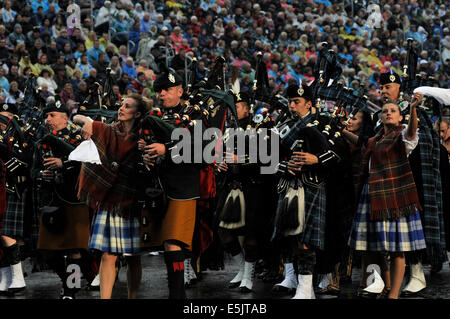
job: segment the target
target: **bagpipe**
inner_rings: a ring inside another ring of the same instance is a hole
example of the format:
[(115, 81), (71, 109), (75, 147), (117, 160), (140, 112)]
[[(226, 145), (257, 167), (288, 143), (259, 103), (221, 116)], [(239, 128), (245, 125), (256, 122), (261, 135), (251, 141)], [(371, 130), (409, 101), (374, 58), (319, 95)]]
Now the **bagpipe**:
[(121, 106), (121, 102), (118, 96), (114, 93), (113, 88), (115, 81), (112, 75), (111, 74), (111, 68), (107, 68), (106, 71), (106, 76), (102, 97), (102, 106), (108, 110), (117, 111)]
[(18, 110), (18, 117), (20, 118), (23, 135), (26, 143), (30, 146), (34, 146), (42, 137), (45, 133), (45, 120), (43, 116), (43, 110), (46, 104), (45, 99), (40, 95), (41, 91), (41, 87), (36, 87), (36, 78), (32, 75), (30, 75), (25, 84), (24, 99)]
[(21, 191), (24, 186), (24, 176), (28, 176), (28, 171), (25, 171), (31, 164), (33, 150), (44, 133), (45, 129), (43, 114), (43, 109), (46, 102), (40, 95), (40, 88), (36, 88), (36, 81), (35, 76), (31, 75), (26, 79), (23, 103), (18, 106), (17, 113), (10, 119), (2, 116), (1, 122), (7, 127), (0, 133), (0, 148), (2, 148), (3, 157), (7, 173), (7, 191), (12, 194), (16, 194), (19, 199)]
[(16, 114), (10, 119), (4, 116), (0, 116), (0, 123), (6, 126), (0, 135), (0, 156), (4, 162), (4, 164), (6, 171), (6, 191), (10, 194), (15, 194), (17, 198), (21, 199), (21, 194), (25, 186), (26, 177), (29, 173), (25, 170), (30, 166), (31, 156), (31, 147), (24, 133), (23, 128), (18, 116)]
[[(39, 171), (36, 181), (37, 188), (38, 190), (49, 189), (53, 191), (61, 201), (70, 204), (76, 204), (80, 202), (77, 198), (76, 186), (78, 178), (78, 172), (63, 174), (60, 169), (53, 170), (55, 175), (53, 180), (50, 182), (44, 180), (42, 176), (43, 170)], [(70, 154), (82, 140), (80, 135), (73, 139), (70, 139), (70, 142), (66, 142), (57, 136), (55, 131), (47, 134), (39, 141), (38, 153), (43, 163), (46, 158), (58, 158), (62, 160), (69, 157)]]
[[(328, 50), (328, 43), (323, 43), (314, 69), (315, 80), (310, 86), (313, 93), (313, 98), (316, 102), (313, 106), (308, 123), (288, 110), (281, 114), (276, 124), (276, 130), (279, 134), (280, 144), (289, 156), (296, 152), (304, 152), (324, 156), (330, 155), (337, 139), (341, 138), (341, 133), (348, 123), (349, 119), (353, 117), (359, 109), (367, 109), (367, 97), (353, 94), (353, 90), (346, 88), (336, 79), (340, 76), (342, 69), (333, 50)], [(316, 187), (322, 185), (326, 177), (326, 173), (314, 166), (303, 166), (301, 178), (304, 184)], [(281, 162), (278, 171), (283, 174), (287, 174), (287, 162)], [(324, 109), (327, 101), (334, 101), (333, 106), (328, 110)]]
[(110, 68), (107, 72), (107, 77), (103, 91), (99, 82), (94, 82), (89, 89), (89, 94), (85, 100), (81, 103), (78, 109), (77, 113), (82, 115), (87, 116), (94, 120), (109, 124), (117, 120), (117, 110), (120, 106), (119, 104), (120, 102), (117, 97), (112, 91), (113, 81), (112, 77), (110, 73)]
[(250, 116), (252, 117), (247, 129), (253, 129), (260, 133), (262, 128), (271, 128), (275, 126), (275, 119), (274, 114), (281, 114), (288, 111), (288, 105), (287, 100), (285, 100), (279, 95), (273, 96), (270, 94), (269, 81), (267, 71), (267, 67), (264, 61), (262, 52), (258, 52), (256, 62), (255, 76), (250, 94)]
[[(182, 98), (183, 100), (182, 107), (180, 111), (176, 113), (168, 113), (164, 114), (159, 108), (154, 108), (150, 113), (150, 115), (156, 116), (176, 126), (191, 129), (200, 122), (207, 128), (212, 127), (219, 128), (223, 133), (225, 120), (230, 112), (237, 117), (232, 92), (225, 90), (225, 58), (218, 56), (213, 67), (204, 78), (200, 79), (196, 76), (196, 59), (193, 59), (190, 72), (189, 81), (186, 86), (186, 90)], [(160, 62), (160, 70), (167, 73), (171, 72), (165, 63)]]
[[(322, 124), (324, 128), (321, 132), (326, 138), (330, 146), (334, 146), (336, 139), (340, 138), (342, 130), (348, 125), (348, 121), (360, 110), (367, 110), (373, 113), (380, 107), (368, 101), (368, 96), (361, 94), (354, 94), (353, 90), (344, 86), (341, 82), (337, 80), (343, 69), (338, 61), (337, 54), (332, 50), (328, 49), (328, 43), (323, 42), (319, 54), (317, 62), (314, 69), (315, 81), (311, 84), (316, 102), (315, 106), (318, 114), (322, 115)], [(326, 102), (333, 101), (333, 105), (329, 110), (325, 110)]]
[[(140, 201), (144, 209), (145, 207), (151, 215), (161, 218), (167, 210), (168, 200), (162, 184), (159, 177), (159, 172), (161, 160), (159, 156), (155, 161), (155, 165), (149, 171), (145, 166), (143, 158), (144, 156), (144, 150), (140, 150), (140, 160), (138, 163), (138, 169), (141, 192)], [(139, 132), (139, 138), (145, 141), (146, 145), (150, 145), (154, 143), (167, 143), (171, 141), (171, 134), (175, 126), (172, 125), (153, 115), (148, 115), (142, 120)]]

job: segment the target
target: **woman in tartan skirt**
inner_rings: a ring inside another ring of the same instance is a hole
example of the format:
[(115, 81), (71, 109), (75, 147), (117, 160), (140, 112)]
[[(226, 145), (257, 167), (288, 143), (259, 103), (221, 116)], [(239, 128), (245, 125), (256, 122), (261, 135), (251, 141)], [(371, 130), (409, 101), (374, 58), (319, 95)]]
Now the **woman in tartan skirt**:
[(100, 295), (102, 299), (110, 299), (117, 272), (115, 265), (119, 254), (127, 257), (128, 298), (136, 298), (142, 272), (139, 253), (140, 249), (140, 224), (139, 220), (141, 211), (138, 207), (137, 202), (138, 185), (137, 166), (139, 155), (137, 145), (139, 123), (146, 110), (142, 97), (137, 94), (131, 94), (122, 104), (118, 111), (118, 122), (110, 125), (95, 121), (91, 121), (85, 117), (78, 115), (74, 117), (75, 121), (83, 124), (83, 133), (86, 139), (91, 138), (97, 147), (102, 165), (84, 163), (80, 175), (79, 196), (86, 199), (88, 203), (95, 211), (92, 223), (89, 244), (89, 249), (103, 251), (99, 272), (100, 282)]
[(349, 242), (351, 248), (358, 251), (387, 252), (390, 256), (391, 289), (386, 297), (397, 300), (405, 270), (405, 259), (404, 252), (424, 249), (426, 245), (419, 213), (420, 205), (415, 184), (409, 163), (408, 156), (417, 145), (418, 141), (418, 128), (416, 108), (421, 99), (421, 94), (415, 94), (410, 107), (410, 118), (407, 128), (401, 125), (402, 117), (399, 106), (394, 102), (389, 101), (383, 105), (381, 119), (384, 127), (373, 138), (369, 139), (366, 152), (362, 162), (362, 171), (359, 188), (360, 198), (356, 216), (354, 220)]

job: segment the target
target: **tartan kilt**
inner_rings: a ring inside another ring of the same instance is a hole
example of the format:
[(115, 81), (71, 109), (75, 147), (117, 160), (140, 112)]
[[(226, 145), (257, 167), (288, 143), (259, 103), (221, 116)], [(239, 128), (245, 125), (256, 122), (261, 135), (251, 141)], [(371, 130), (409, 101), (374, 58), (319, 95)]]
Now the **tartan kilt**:
[(349, 240), (349, 245), (353, 250), (372, 251), (402, 252), (411, 251), (415, 251), (425, 249), (426, 245), (419, 212), (418, 210), (407, 217), (402, 217), (397, 220), (370, 221), (370, 203), (369, 186), (367, 182), (363, 188), (361, 196), (358, 205), (357, 213), (353, 222), (352, 228)]
[[(326, 201), (326, 193), (325, 184), (316, 188), (308, 186), (305, 187), (305, 219), (303, 232), (298, 235), (298, 240), (308, 246), (308, 247), (323, 250), (325, 247), (325, 235)], [(272, 239), (279, 238), (283, 236), (275, 227), (274, 233)], [(282, 193), (278, 200), (277, 213), (279, 215), (280, 205), (283, 199), (284, 193)]]
[(4, 225), (2, 231), (2, 235), (14, 238), (24, 238), (25, 211), (28, 193), (28, 189), (25, 189), (22, 195), (20, 200), (13, 194), (6, 194), (6, 212), (4, 218)]
[(100, 210), (95, 213), (92, 223), (88, 249), (93, 250), (98, 250), (113, 254), (125, 254), (132, 255), (140, 253), (140, 222), (139, 217), (133, 215), (128, 217), (124, 217), (114, 213), (104, 210)]

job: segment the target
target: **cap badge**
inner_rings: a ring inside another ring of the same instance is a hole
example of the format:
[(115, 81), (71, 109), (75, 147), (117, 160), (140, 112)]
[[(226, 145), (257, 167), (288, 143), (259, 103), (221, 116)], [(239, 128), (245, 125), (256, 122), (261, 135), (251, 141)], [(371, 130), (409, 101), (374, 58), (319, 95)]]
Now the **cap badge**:
[(304, 93), (304, 89), (300, 87), (297, 91), (297, 93), (300, 95), (298, 96), (302, 96)]
[(3, 105), (3, 110), (6, 110), (4, 111), (8, 110), (8, 105), (6, 104)]
[(390, 75), (389, 79), (390, 79), (391, 82), (395, 82), (395, 75)]
[(173, 74), (169, 74), (168, 77), (168, 78), (171, 83), (175, 83), (175, 76), (174, 78)]
[(239, 93), (236, 93), (237, 100), (238, 102), (242, 101), (242, 100)]

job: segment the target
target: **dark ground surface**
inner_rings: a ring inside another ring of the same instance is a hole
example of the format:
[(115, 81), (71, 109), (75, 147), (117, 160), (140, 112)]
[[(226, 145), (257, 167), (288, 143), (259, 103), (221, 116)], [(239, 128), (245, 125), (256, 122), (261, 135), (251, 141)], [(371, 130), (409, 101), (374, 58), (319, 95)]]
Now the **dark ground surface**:
[[(226, 257), (224, 270), (215, 271), (209, 270), (202, 272), (202, 279), (186, 290), (187, 299), (288, 299), (292, 296), (271, 293), (272, 283), (266, 283), (255, 277), (253, 292), (245, 294), (236, 289), (228, 289), (228, 283), (238, 271), (238, 267), (234, 265), (232, 260)], [(143, 254), (142, 259), (143, 270), (141, 286), (138, 295), (138, 299), (166, 299), (168, 294), (166, 270), (162, 254), (156, 255)], [(56, 274), (50, 271), (35, 272), (31, 274), (31, 265), (28, 258), (24, 263), (25, 278), (27, 286), (26, 290), (19, 295), (12, 297), (0, 296), (0, 299), (59, 299), (60, 281)], [(450, 299), (450, 269), (448, 261), (439, 273), (431, 275), (429, 267), (425, 266), (425, 273), (427, 281), (427, 287), (418, 299)], [(328, 298), (355, 299), (354, 294), (357, 288), (360, 275), (360, 269), (354, 269), (352, 276), (352, 282), (341, 285), (341, 293), (338, 297), (334, 296), (317, 296), (317, 298)], [(127, 299), (126, 276), (126, 267), (119, 269), (119, 275), (113, 290), (113, 299)], [(86, 291), (86, 281), (82, 280), (82, 290), (76, 295), (77, 299), (99, 299), (99, 291)]]

